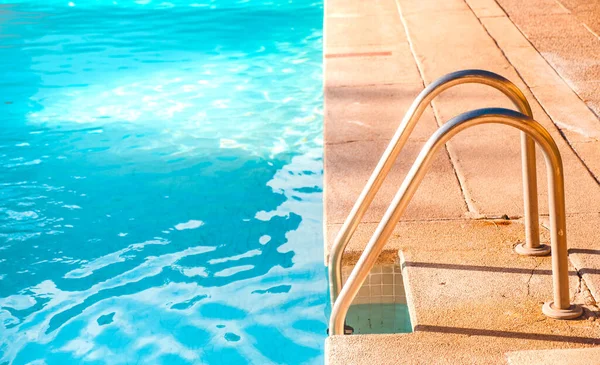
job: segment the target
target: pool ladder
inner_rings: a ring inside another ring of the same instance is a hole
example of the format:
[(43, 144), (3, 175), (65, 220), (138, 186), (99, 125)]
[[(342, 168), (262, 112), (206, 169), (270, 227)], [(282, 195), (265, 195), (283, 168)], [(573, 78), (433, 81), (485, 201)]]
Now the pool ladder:
[[(449, 140), (461, 131), (476, 125), (487, 124), (503, 124), (521, 130), (522, 168), (524, 200), (525, 242), (514, 247), (517, 254), (535, 256), (552, 255), (553, 301), (543, 304), (542, 311), (546, 316), (557, 319), (574, 319), (582, 314), (582, 307), (570, 303), (569, 292), (563, 167), (560, 153), (554, 140), (545, 128), (533, 119), (531, 107), (521, 90), (508, 80), (500, 75), (485, 70), (464, 70), (448, 74), (436, 80), (421, 92), (409, 109), (335, 239), (329, 258), (329, 273), (332, 308), (329, 326), (331, 336), (344, 334), (345, 317), (352, 302), (384, 247), (431, 164), (435, 153)], [(346, 284), (342, 286), (341, 264), (344, 250), (413, 130), (425, 110), (433, 99), (445, 90), (454, 86), (471, 83), (488, 85), (504, 93), (513, 103), (520, 112), (501, 108), (488, 108), (469, 111), (450, 120), (439, 128), (427, 141), (407, 175), (347, 280)], [(541, 149), (546, 162), (548, 179), (550, 228), (551, 232), (550, 246), (540, 244), (539, 231), (535, 147), (536, 142)]]

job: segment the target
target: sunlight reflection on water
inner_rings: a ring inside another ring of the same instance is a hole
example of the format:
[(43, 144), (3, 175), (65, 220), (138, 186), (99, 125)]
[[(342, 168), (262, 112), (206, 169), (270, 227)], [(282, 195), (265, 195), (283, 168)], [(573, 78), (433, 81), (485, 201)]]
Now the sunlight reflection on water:
[(146, 1), (0, 1), (0, 36), (4, 41), (0, 53), (0, 110), (4, 117), (0, 146), (0, 164), (4, 167), (0, 187), (0, 364), (133, 363), (204, 363), (215, 364), (322, 363), (325, 331), (326, 282), (322, 248), (322, 219), (321, 4), (304, 1), (274, 5), (254, 1), (168, 2)]

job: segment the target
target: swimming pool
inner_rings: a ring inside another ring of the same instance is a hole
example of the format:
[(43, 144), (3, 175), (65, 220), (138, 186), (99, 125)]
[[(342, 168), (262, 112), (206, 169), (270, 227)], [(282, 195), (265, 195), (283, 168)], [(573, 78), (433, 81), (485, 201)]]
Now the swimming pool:
[(327, 296), (322, 247), (322, 91), (321, 73), (322, 3), (309, 1), (97, 0), (0, 0), (0, 110), (2, 118), (0, 149), (0, 364), (130, 364), (219, 364), (322, 363)]

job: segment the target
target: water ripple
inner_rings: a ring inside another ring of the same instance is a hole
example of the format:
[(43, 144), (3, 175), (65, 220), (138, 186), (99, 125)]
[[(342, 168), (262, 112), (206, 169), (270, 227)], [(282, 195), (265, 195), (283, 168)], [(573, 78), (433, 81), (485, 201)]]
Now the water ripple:
[(0, 0), (0, 110), (5, 128), (0, 136), (0, 283), (0, 364), (60, 364), (92, 362), (106, 364), (147, 363), (269, 364), (322, 363), (327, 285), (322, 260), (322, 158), (321, 3), (312, 1), (270, 2), (261, 0), (173, 1), (139, 0)]

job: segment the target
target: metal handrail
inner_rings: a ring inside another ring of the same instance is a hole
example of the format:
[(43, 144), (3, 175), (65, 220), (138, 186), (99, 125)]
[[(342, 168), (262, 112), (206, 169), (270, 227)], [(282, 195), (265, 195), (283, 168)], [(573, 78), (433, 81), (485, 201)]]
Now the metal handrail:
[[(341, 270), (343, 253), (366, 211), (370, 205), (424, 111), (435, 97), (447, 89), (460, 84), (475, 83), (488, 85), (504, 93), (522, 113), (533, 118), (531, 107), (524, 95), (518, 87), (504, 77), (488, 71), (480, 70), (463, 70), (446, 75), (436, 80), (423, 90), (415, 100), (410, 107), (380, 160), (337, 235), (330, 252), (329, 261), (329, 271), (331, 303), (334, 303), (342, 287), (342, 277)], [(550, 246), (539, 244), (539, 233), (535, 144), (526, 134), (521, 133), (522, 154), (525, 225), (526, 233), (525, 243), (517, 246), (517, 253), (531, 255), (545, 255), (549, 253)]]
[(566, 236), (566, 224), (563, 169), (561, 156), (556, 144), (548, 132), (536, 121), (518, 112), (500, 108), (488, 108), (475, 110), (459, 115), (440, 127), (426, 143), (407, 175), (380, 223), (350, 275), (339, 296), (333, 306), (329, 326), (332, 335), (342, 334), (346, 315), (350, 305), (374, 264), (418, 187), (433, 160), (434, 153), (457, 133), (472, 126), (491, 123), (507, 125), (520, 130), (534, 140), (540, 147), (544, 155), (547, 169), (548, 181), (550, 225), (551, 230), (552, 272), (554, 292), (554, 301), (544, 304), (542, 310), (545, 315), (557, 319), (570, 319), (579, 317), (583, 312), (580, 306), (570, 304)]

